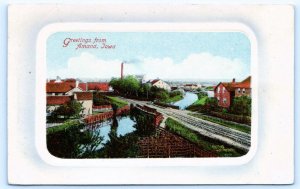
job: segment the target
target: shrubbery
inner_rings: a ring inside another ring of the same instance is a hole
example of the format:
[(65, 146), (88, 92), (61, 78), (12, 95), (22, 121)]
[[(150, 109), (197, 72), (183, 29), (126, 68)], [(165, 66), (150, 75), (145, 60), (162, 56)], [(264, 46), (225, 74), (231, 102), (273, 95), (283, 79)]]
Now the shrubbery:
[(231, 106), (229, 110), (230, 110), (230, 113), (234, 114), (247, 116), (251, 116), (251, 98), (246, 96), (242, 96), (240, 97), (235, 97)]
[(111, 103), (109, 101), (103, 94), (102, 96), (99, 92), (95, 92), (93, 95), (93, 105), (99, 106), (103, 105), (107, 105)]
[(218, 102), (216, 98), (207, 98), (205, 103), (204, 105), (198, 104), (189, 106), (187, 109), (192, 111), (196, 111), (202, 113), (215, 116), (224, 119), (240, 123), (251, 125), (251, 98), (250, 98), (246, 96), (241, 96), (243, 97), (238, 97), (234, 98), (233, 102), (230, 108), (223, 108), (219, 106), (218, 107)]
[(78, 119), (82, 117), (82, 113), (84, 109), (81, 103), (75, 100), (73, 100), (65, 104), (60, 106), (53, 111), (52, 111), (50, 116), (47, 118), (47, 122), (58, 122), (64, 120), (68, 120), (66, 119), (73, 118)]

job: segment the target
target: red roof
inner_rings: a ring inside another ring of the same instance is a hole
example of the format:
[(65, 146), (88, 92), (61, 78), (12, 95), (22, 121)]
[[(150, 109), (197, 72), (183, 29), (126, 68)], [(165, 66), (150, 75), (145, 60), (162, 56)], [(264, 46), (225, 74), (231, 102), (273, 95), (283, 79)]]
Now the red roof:
[(74, 79), (65, 79), (64, 81), (65, 83), (69, 83), (73, 88), (76, 86), (76, 80)]
[(251, 88), (251, 76), (248, 77), (244, 80), (241, 82), (221, 82), (216, 86), (215, 86), (214, 90), (221, 84), (225, 87), (227, 91), (233, 91), (237, 88)]
[(73, 85), (67, 82), (62, 82), (58, 83), (47, 83), (46, 86), (46, 92), (49, 93), (64, 93), (69, 91), (74, 88)]
[(155, 79), (151, 81), (151, 83), (152, 85), (159, 81), (161, 79)]
[(47, 96), (47, 105), (62, 105), (68, 103), (70, 100), (71, 102), (71, 97), (69, 96)]
[(79, 83), (78, 87), (84, 91), (86, 91), (86, 89), (87, 83)]
[(88, 82), (88, 90), (93, 90), (108, 91), (109, 89), (109, 85), (108, 83), (100, 82)]
[(64, 80), (66, 82), (74, 82), (75, 84), (76, 80), (77, 79), (69, 78)]
[(91, 92), (75, 92), (74, 94), (75, 96), (76, 94), (77, 100), (92, 100), (93, 98), (93, 93)]
[(238, 88), (251, 88), (251, 76), (248, 77), (244, 80), (241, 82), (236, 84), (235, 87)]

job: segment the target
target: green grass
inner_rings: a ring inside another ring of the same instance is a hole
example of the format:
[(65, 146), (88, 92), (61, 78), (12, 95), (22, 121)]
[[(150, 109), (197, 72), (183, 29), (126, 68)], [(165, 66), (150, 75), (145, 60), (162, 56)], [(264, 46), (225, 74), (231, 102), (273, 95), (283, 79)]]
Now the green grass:
[(234, 123), (223, 119), (217, 118), (215, 118), (208, 116), (197, 114), (196, 114), (190, 113), (192, 114), (188, 114), (193, 116), (196, 117), (200, 118), (204, 120), (205, 120), (222, 125), (229, 128), (233, 129), (250, 134), (251, 132), (251, 127), (244, 126), (237, 123)]
[(210, 86), (206, 87), (206, 90), (213, 90), (215, 88), (213, 86)]
[(177, 95), (173, 97), (170, 97), (166, 100), (163, 102), (167, 103), (176, 102), (184, 98), (183, 97), (182, 95)]
[(205, 150), (209, 151), (213, 151), (219, 155), (217, 156), (224, 157), (238, 157), (242, 155), (241, 153), (237, 152), (234, 148), (230, 148), (207, 140), (202, 136), (194, 131), (186, 127), (182, 124), (175, 120), (170, 118), (167, 118), (166, 123), (166, 127), (169, 131), (177, 134), (181, 136), (191, 142), (197, 144), (197, 145)]
[(117, 105), (119, 109), (120, 108), (124, 106), (129, 104), (125, 101), (124, 101), (117, 97), (107, 96), (107, 97), (110, 101), (111, 103)]
[(77, 120), (68, 120), (70, 121), (65, 121), (63, 124), (56, 126), (48, 128), (47, 129), (47, 134), (50, 134), (62, 131), (64, 131), (71, 128), (72, 127), (76, 127), (81, 126), (80, 122)]
[(206, 96), (203, 97), (199, 99), (195, 102), (191, 105), (204, 105), (208, 97)]

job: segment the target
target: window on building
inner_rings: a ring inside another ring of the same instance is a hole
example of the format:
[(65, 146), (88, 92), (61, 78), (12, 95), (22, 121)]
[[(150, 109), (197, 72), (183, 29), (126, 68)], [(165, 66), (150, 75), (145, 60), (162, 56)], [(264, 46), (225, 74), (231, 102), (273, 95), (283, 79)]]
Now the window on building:
[(225, 88), (223, 88), (223, 93), (225, 93)]
[(227, 99), (225, 97), (223, 100), (224, 105), (225, 104), (227, 103)]
[(218, 93), (220, 93), (220, 87), (218, 87)]
[(242, 92), (244, 95), (245, 93), (245, 89), (243, 87)]
[(239, 94), (241, 91), (241, 89), (239, 87), (237, 91), (238, 91)]
[(218, 102), (220, 99), (218, 96), (217, 98)]

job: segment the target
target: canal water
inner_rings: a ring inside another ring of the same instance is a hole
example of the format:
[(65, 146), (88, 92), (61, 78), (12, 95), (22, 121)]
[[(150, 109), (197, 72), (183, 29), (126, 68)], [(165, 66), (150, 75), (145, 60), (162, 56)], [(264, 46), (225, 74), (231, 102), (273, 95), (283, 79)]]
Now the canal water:
[(185, 95), (183, 99), (174, 103), (173, 105), (179, 106), (180, 109), (184, 109), (192, 104), (196, 101), (198, 100), (198, 96), (196, 94), (189, 92), (185, 92)]
[[(136, 130), (134, 126), (137, 123), (131, 119), (130, 116), (121, 117), (119, 116), (115, 119), (117, 119), (117, 126), (116, 133), (117, 137), (123, 136)], [(113, 121), (114, 120), (110, 119), (103, 122), (100, 122), (96, 127), (97, 129), (95, 130), (100, 132), (100, 136), (103, 137), (103, 140), (97, 149), (99, 149), (103, 147), (110, 139), (109, 134), (111, 133), (113, 124)]]

